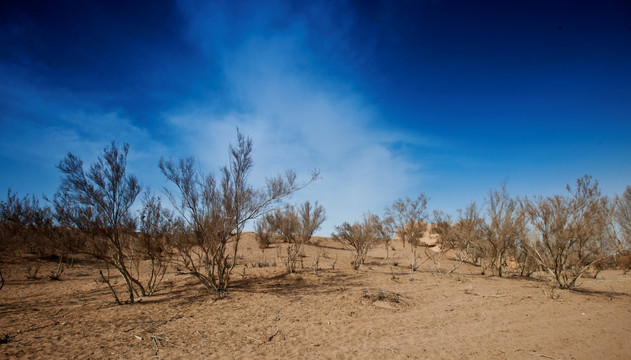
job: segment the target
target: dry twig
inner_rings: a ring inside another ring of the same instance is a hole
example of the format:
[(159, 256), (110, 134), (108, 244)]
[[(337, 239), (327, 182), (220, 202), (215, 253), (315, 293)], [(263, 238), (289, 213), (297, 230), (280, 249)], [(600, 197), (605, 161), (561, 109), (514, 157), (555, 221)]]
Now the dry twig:
[(267, 341), (270, 342), (279, 332), (279, 330), (277, 326), (276, 332), (273, 334), (269, 336), (268, 335)]
[(540, 357), (550, 359), (556, 360), (560, 360), (561, 359), (549, 356), (542, 354), (537, 354), (533, 352), (529, 354), (529, 355), (537, 357), (537, 356)]

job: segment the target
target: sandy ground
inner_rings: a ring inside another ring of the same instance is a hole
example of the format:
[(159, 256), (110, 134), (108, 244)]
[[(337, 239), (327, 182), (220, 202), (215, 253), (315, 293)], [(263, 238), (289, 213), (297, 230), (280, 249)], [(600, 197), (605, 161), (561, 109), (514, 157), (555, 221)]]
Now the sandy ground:
[[(320, 239), (320, 246), (305, 246), (303, 267), (297, 275), (284, 275), (282, 244), (262, 252), (249, 236), (243, 243), (239, 265), (234, 272), (231, 290), (227, 298), (217, 301), (192, 278), (170, 269), (157, 295), (132, 305), (115, 306), (105, 285), (96, 281), (101, 264), (82, 257), (62, 274), (62, 281), (49, 281), (46, 276), (57, 264), (28, 257), (2, 265), (7, 284), (0, 292), (0, 335), (9, 334), (8, 342), (0, 344), (0, 358), (26, 358), (121, 359), (134, 358), (195, 359), (201, 358), (242, 359), (264, 358), (323, 359), (631, 359), (631, 276), (617, 271), (605, 271), (595, 279), (584, 279), (579, 292), (553, 290), (547, 280), (481, 276), (479, 267), (464, 265), (451, 275), (435, 273), (433, 262), (427, 261), (414, 275), (409, 271), (406, 253), (398, 242), (390, 253), (397, 266), (380, 265), (385, 249), (371, 251), (367, 266), (358, 271), (351, 270), (351, 253), (329, 239)], [(41, 263), (40, 280), (26, 280), (26, 267)], [(318, 250), (320, 255), (318, 276), (313, 273), (312, 262)], [(444, 259), (440, 267), (447, 271), (455, 263)]]

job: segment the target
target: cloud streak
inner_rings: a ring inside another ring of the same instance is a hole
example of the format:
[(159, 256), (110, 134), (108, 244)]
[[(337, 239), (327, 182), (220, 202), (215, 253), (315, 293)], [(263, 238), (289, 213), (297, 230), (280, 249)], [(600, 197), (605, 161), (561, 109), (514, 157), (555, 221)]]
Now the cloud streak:
[[(111, 140), (130, 143), (129, 170), (158, 192), (166, 183), (157, 166), (160, 157), (195, 156), (204, 171), (216, 170), (228, 161), (227, 148), (238, 128), (255, 140), (253, 183), (291, 168), (306, 178), (313, 168), (321, 169), (322, 179), (297, 194), (292, 201), (320, 200), (330, 215), (321, 232), (326, 235), (338, 223), (355, 220), (368, 210), (379, 213), (396, 198), (426, 192), (432, 199), (430, 207), (452, 212), (473, 200), (480, 202), (487, 190), (505, 179), (516, 195), (563, 193), (563, 185), (586, 173), (600, 180), (607, 195), (622, 191), (631, 173), (624, 156), (629, 152), (629, 60), (631, 55), (623, 5), (580, 4), (573, 16), (563, 6), (463, 4), (436, 1), (372, 2), (215, 1), (168, 1), (123, 3), (98, 1), (88, 3), (0, 2), (0, 182), (0, 186), (23, 193), (54, 193), (60, 176), (55, 166), (68, 150), (91, 163)], [(565, 22), (563, 33), (557, 30), (559, 18)]]
[[(254, 139), (256, 165), (252, 181), (261, 184), (264, 176), (269, 176), (290, 168), (306, 176), (313, 167), (321, 169), (321, 180), (295, 196), (294, 201), (319, 200), (328, 212), (328, 220), (323, 227), (323, 234), (329, 234), (335, 225), (359, 218), (364, 211), (380, 213), (393, 199), (408, 192), (421, 181), (420, 164), (392, 151), (392, 144), (416, 140), (412, 137), (380, 128), (381, 115), (376, 108), (367, 103), (362, 94), (319, 73), (317, 60), (305, 57), (309, 50), (302, 48), (306, 35), (300, 24), (288, 24), (285, 31), (272, 33), (267, 36), (258, 35), (243, 39), (241, 46), (226, 50), (215, 47), (205, 50), (222, 58), (221, 67), (231, 98), (227, 101), (237, 103), (236, 110), (224, 112), (219, 103), (226, 100), (211, 100), (204, 108), (197, 104), (189, 109), (182, 109), (171, 115), (172, 124), (185, 135), (191, 151), (198, 156), (203, 166), (215, 169), (225, 162), (228, 142), (234, 139), (236, 127)], [(204, 18), (204, 13), (196, 15)]]

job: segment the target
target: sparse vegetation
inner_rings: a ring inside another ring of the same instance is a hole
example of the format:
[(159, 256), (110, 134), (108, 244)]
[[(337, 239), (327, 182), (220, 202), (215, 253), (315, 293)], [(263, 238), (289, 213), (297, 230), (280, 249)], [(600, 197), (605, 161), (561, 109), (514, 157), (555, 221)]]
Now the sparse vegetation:
[(409, 244), (411, 249), (410, 260), (410, 265), (412, 272), (418, 269), (418, 262), (419, 255), (418, 248), (428, 246), (422, 240), (428, 229), (428, 223), (427, 206), (429, 199), (423, 192), (414, 199), (408, 198), (402, 199), (398, 199), (390, 208), (386, 209), (386, 215), (393, 223), (393, 227), (405, 248), (405, 243)]
[[(217, 176), (204, 174), (197, 169), (192, 158), (160, 161), (159, 167), (171, 187), (164, 190), (175, 211), (165, 209), (159, 196), (147, 191), (136, 216), (131, 210), (142, 189), (137, 177), (127, 174), (128, 144), (118, 147), (113, 141), (86, 170), (78, 157), (70, 153), (57, 165), (63, 176), (59, 189), (51, 202), (53, 207), (41, 206), (38, 197), (27, 195), (21, 199), (9, 189), (6, 200), (0, 202), (0, 247), (3, 260), (21, 250), (38, 257), (25, 266), (27, 279), (36, 280), (41, 266), (50, 260), (56, 263), (48, 275), (49, 280), (60, 280), (75, 253), (88, 254), (103, 262), (104, 268), (99, 269), (99, 282), (106, 284), (117, 304), (134, 303), (138, 297), (154, 295), (172, 263), (178, 273), (191, 275), (219, 298), (225, 296), (235, 265), (243, 266), (243, 280), (246, 268), (276, 267), (278, 259), (290, 274), (305, 269), (305, 246), (325, 219), (324, 208), (317, 203), (306, 202), (298, 206), (284, 204), (285, 199), (317, 178), (317, 171), (305, 183), (298, 183), (294, 171), (269, 179), (263, 187), (255, 188), (247, 182), (253, 165), (251, 140), (237, 131), (237, 144), (229, 146), (229, 160)], [(453, 273), (465, 264), (478, 266), (500, 277), (509, 274), (527, 276), (543, 271), (553, 278), (559, 288), (574, 289), (582, 276), (596, 277), (603, 269), (618, 268), (628, 272), (631, 265), (631, 186), (621, 196), (611, 200), (601, 195), (597, 182), (585, 176), (577, 180), (575, 188), (567, 187), (569, 194), (520, 200), (509, 195), (504, 184), (488, 193), (482, 210), (472, 203), (455, 218), (436, 209), (430, 225), (427, 207), (429, 199), (423, 192), (415, 198), (400, 198), (387, 208), (384, 218), (368, 213), (360, 221), (336, 226), (332, 238), (353, 251), (352, 269), (358, 269), (365, 264), (368, 253), (380, 244), (385, 244), (385, 256), (380, 265), (390, 258), (393, 235), (400, 240), (411, 270), (416, 271), (425, 261), (432, 261), (437, 272)], [(259, 260), (246, 260), (238, 251), (245, 225), (253, 221), (256, 242), (263, 253)], [(320, 278), (320, 259), (326, 259), (332, 270), (336, 269), (339, 253), (329, 254), (313, 242), (312, 273)], [(400, 252), (395, 254), (387, 272), (397, 279), (394, 268), (401, 264)], [(274, 259), (266, 259), (264, 250), (279, 242)], [(444, 255), (453, 257), (450, 268), (443, 269), (441, 263)], [(0, 290), (7, 285), (6, 274), (0, 265)], [(117, 293), (125, 286), (127, 299), (123, 302)]]
[[(283, 204), (287, 195), (299, 188), (293, 174), (270, 180), (267, 188), (255, 189), (247, 184), (249, 141), (240, 137), (239, 145), (230, 148), (231, 160), (219, 180), (198, 174), (191, 159), (160, 164), (174, 188), (168, 195), (176, 211), (166, 210), (158, 196), (146, 190), (137, 212), (128, 211), (118, 228), (124, 264), (132, 278), (140, 282), (147, 296), (162, 291), (163, 297), (138, 299), (144, 294), (134, 282), (131, 300), (120, 295), (128, 283), (111, 257), (117, 254), (103, 220), (84, 198), (71, 203), (69, 193), (57, 194), (52, 208), (36, 221), (6, 221), (17, 217), (3, 215), (2, 229), (2, 246), (12, 251), (1, 256), (9, 260), (0, 273), (0, 287), (9, 307), (19, 308), (27, 317), (7, 310), (4, 325), (9, 333), (0, 343), (12, 357), (25, 346), (22, 339), (45, 338), (52, 325), (58, 333), (80, 344), (95, 318), (123, 315), (101, 330), (108, 337), (100, 348), (116, 347), (120, 353), (123, 342), (109, 342), (110, 337), (132, 338), (136, 355), (172, 357), (191, 355), (174, 342), (197, 346), (243, 339), (239, 345), (251, 353), (268, 345), (267, 354), (282, 356), (278, 351), (289, 339), (294, 340), (299, 318), (325, 328), (359, 326), (352, 335), (372, 338), (393, 331), (388, 313), (411, 320), (417, 330), (448, 335), (455, 327), (443, 327), (446, 320), (473, 331), (481, 326), (494, 327), (499, 316), (528, 316), (528, 327), (506, 341), (532, 337), (532, 323), (549, 324), (558, 314), (566, 325), (568, 319), (589, 319), (590, 324), (601, 321), (600, 328), (590, 331), (589, 337), (626, 321), (628, 275), (606, 269), (597, 280), (598, 271), (616, 266), (626, 271), (625, 256), (629, 256), (623, 212), (627, 203), (622, 196), (612, 201), (601, 195), (597, 183), (584, 176), (568, 194), (522, 201), (510, 197), (504, 188), (490, 191), (485, 208), (479, 210), (473, 203), (454, 217), (436, 210), (430, 225), (423, 197), (397, 201), (403, 211), (382, 217), (368, 213), (359, 221), (336, 226), (331, 238), (309, 239), (324, 220), (324, 209), (316, 202), (294, 206)], [(19, 198), (11, 193), (11, 200), (1, 204), (5, 214), (37, 213), (41, 207), (34, 197)], [(481, 267), (499, 276), (536, 274), (524, 287), (519, 280), (491, 280), (478, 276)], [(112, 297), (118, 304), (143, 301), (143, 306), (119, 308), (89, 304)], [(234, 285), (229, 302), (207, 302), (201, 284), (220, 299)], [(77, 286), (92, 271), (99, 275), (95, 283)], [(254, 234), (244, 229), (247, 220), (257, 219)], [(379, 355), (407, 353), (393, 346)], [(81, 270), (65, 265), (75, 255)], [(365, 329), (359, 324), (379, 318), (378, 324)], [(390, 259), (389, 263), (369, 261), (370, 251), (377, 259)], [(390, 240), (400, 224), (398, 235), (402, 242)], [(229, 275), (236, 268), (239, 275), (234, 283)], [(397, 336), (405, 336), (410, 328), (400, 329)], [(102, 262), (87, 261), (87, 253)], [(97, 357), (107, 357), (110, 351), (100, 351)], [(46, 280), (46, 273), (51, 280), (65, 280), (54, 284)], [(516, 320), (509, 333), (523, 322)], [(5, 287), (18, 290), (23, 299)], [(356, 271), (367, 265), (371, 271)], [(581, 292), (563, 291), (580, 287)], [(406, 218), (406, 207), (414, 208)], [(52, 288), (64, 289), (55, 295)]]
[(622, 196), (615, 198), (613, 212), (613, 223), (610, 228), (616, 241), (616, 252), (614, 255), (614, 265), (625, 270), (627, 273), (631, 268), (631, 186), (628, 186)]
[[(138, 250), (142, 257), (148, 259), (150, 262), (149, 276), (145, 283), (147, 295), (152, 295), (160, 284), (167, 270), (170, 257), (170, 251), (169, 247), (174, 229), (176, 227), (173, 212), (163, 207), (160, 197), (154, 195), (147, 190), (142, 201), (144, 207), (140, 210), (139, 225), (139, 231), (136, 235), (137, 239)], [(134, 258), (134, 267), (139, 274), (140, 256)]]
[(332, 237), (347, 247), (353, 250), (354, 258), (352, 265), (356, 271), (362, 266), (369, 251), (389, 237), (386, 226), (383, 221), (378, 215), (368, 213), (363, 216), (362, 221), (351, 224), (346, 222), (339, 226), (335, 226), (335, 232)]
[(195, 169), (193, 158), (188, 158), (177, 161), (161, 159), (159, 166), (168, 181), (175, 187), (175, 191), (166, 191), (179, 216), (181, 227), (179, 236), (176, 236), (173, 245), (182, 266), (208, 289), (214, 291), (218, 297), (223, 297), (227, 289), (232, 271), (236, 264), (238, 248), (244, 226), (250, 221), (278, 207), (285, 198), (317, 178), (318, 174), (316, 171), (308, 182), (303, 184), (296, 183), (296, 174), (288, 170), (285, 175), (268, 179), (265, 187), (257, 190), (248, 184), (248, 176), (253, 166), (252, 151), (252, 141), (238, 132), (236, 146), (229, 145), (229, 164), (221, 169), (221, 179), (216, 179), (212, 174), (204, 175)]
[(255, 234), (257, 243), (259, 247), (262, 251), (270, 247), (273, 237), (273, 230), (269, 221), (264, 217), (263, 217), (256, 221), (255, 226)]
[(481, 247), (488, 265), (494, 273), (501, 277), (504, 273), (508, 260), (516, 258), (518, 246), (523, 243), (526, 235), (526, 218), (524, 209), (519, 199), (515, 199), (510, 197), (506, 190), (506, 185), (502, 184), (499, 190), (490, 190), (487, 196), (487, 219), (488, 223), (483, 224), (483, 240)]
[[(296, 261), (303, 245), (309, 241), (314, 233), (321, 225), (325, 219), (325, 213), (323, 207), (316, 202), (313, 206), (308, 200), (297, 209), (293, 206), (287, 205), (282, 209), (278, 209), (264, 216), (257, 225), (257, 239), (264, 237), (268, 237), (272, 234), (278, 237), (287, 244), (287, 255), (285, 263), (289, 274), (294, 273), (296, 269)], [(266, 234), (260, 235), (260, 231), (267, 231)]]
[(608, 216), (609, 212), (607, 199), (601, 195), (597, 182), (592, 180), (588, 175), (577, 180), (575, 188), (567, 187), (572, 196), (539, 197), (529, 202), (527, 206), (532, 225), (536, 234), (536, 240), (528, 248), (539, 265), (552, 276), (560, 288), (569, 289), (573, 288), (577, 285), (577, 281), (588, 268), (605, 257), (612, 244), (607, 232)]
[[(145, 287), (132, 272), (132, 267), (135, 260), (131, 243), (136, 224), (130, 210), (141, 190), (141, 186), (135, 176), (126, 173), (129, 144), (124, 144), (120, 149), (113, 141), (110, 146), (106, 147), (95, 163), (91, 165), (87, 171), (83, 169), (83, 162), (70, 152), (57, 166), (63, 175), (59, 190), (54, 199), (58, 218), (62, 226), (71, 226), (84, 232), (90, 238), (90, 243), (85, 250), (96, 258), (115, 268), (124, 279), (128, 296), (128, 302), (133, 303), (138, 295), (146, 296)], [(120, 303), (118, 296), (114, 295), (115, 300)], [(116, 291), (110, 286), (113, 293)]]

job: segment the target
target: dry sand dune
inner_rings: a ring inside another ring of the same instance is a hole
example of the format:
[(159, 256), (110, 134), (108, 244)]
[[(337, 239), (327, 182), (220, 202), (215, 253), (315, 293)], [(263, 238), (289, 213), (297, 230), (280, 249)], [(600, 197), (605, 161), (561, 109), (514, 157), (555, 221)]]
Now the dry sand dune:
[[(56, 264), (43, 261), (40, 280), (25, 280), (27, 262), (4, 264), (3, 271), (8, 284), (0, 291), (0, 333), (10, 335), (7, 343), (0, 344), (0, 358), (73, 358), (83, 359), (106, 358), (116, 359), (139, 358), (188, 359), (208, 358), (225, 359), (281, 358), (298, 359), (592, 359), (631, 359), (631, 279), (618, 271), (605, 271), (596, 279), (584, 279), (579, 292), (552, 290), (548, 281), (481, 276), (479, 268), (466, 264), (450, 275), (433, 273), (433, 263), (426, 261), (419, 272), (412, 274), (406, 266), (408, 262), (400, 243), (395, 243), (391, 258), (398, 266), (381, 265), (385, 249), (374, 249), (365, 267), (358, 271), (350, 269), (351, 253), (329, 239), (319, 238), (320, 246), (305, 246), (302, 270), (296, 275), (286, 276), (279, 255), (284, 253), (280, 244), (262, 252), (249, 235), (244, 242), (228, 298), (216, 301), (193, 279), (170, 270), (157, 296), (144, 298), (139, 304), (118, 306), (113, 303), (106, 286), (95, 281), (100, 264), (82, 258), (62, 275), (63, 281), (48, 281), (45, 276)], [(316, 251), (320, 252), (318, 276), (313, 273), (312, 264)], [(450, 260), (443, 260), (443, 270), (454, 266)]]

